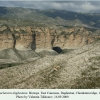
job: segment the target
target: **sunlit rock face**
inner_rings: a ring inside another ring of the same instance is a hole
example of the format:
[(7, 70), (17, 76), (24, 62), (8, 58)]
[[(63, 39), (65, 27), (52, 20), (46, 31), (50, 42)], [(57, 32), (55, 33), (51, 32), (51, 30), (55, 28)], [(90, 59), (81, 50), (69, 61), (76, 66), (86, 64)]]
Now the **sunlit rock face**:
[(52, 47), (56, 47), (57, 46), (61, 48), (74, 48), (83, 46), (92, 42), (97, 38), (100, 36), (97, 37), (90, 31), (84, 28), (61, 28), (63, 29), (57, 28), (58, 29), (47, 27), (33, 27), (29, 26), (23, 27), (9, 27), (11, 28), (4, 26), (3, 25), (0, 29), (0, 50), (6, 49), (9, 48), (15, 48), (19, 50), (30, 49), (34, 50), (39, 49), (52, 49)]

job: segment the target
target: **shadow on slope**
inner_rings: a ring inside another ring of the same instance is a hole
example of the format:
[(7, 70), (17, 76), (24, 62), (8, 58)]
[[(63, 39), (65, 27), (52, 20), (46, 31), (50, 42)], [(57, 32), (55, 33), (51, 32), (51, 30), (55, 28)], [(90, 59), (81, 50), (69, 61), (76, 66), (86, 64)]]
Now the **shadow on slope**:
[[(0, 69), (11, 67), (24, 63), (28, 61), (33, 61), (39, 58), (40, 56), (37, 54), (32, 50), (18, 50), (10, 48), (11, 49), (7, 49), (0, 51), (0, 60), (2, 60), (4, 61), (0, 63)], [(6, 61), (9, 60), (8, 62)]]

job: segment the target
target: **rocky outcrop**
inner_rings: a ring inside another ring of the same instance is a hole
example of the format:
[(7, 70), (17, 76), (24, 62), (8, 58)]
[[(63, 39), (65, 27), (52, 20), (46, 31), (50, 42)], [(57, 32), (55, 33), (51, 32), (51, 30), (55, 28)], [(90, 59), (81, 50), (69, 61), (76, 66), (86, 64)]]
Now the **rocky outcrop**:
[(14, 47), (14, 39), (11, 33), (11, 31), (9, 31), (7, 27), (4, 26), (0, 28), (0, 50)]
[(93, 32), (88, 30), (84, 28), (79, 28), (75, 27), (71, 28), (58, 28), (42, 27), (34, 27), (30, 26), (20, 27), (11, 27), (3, 26), (1, 27), (0, 28), (0, 50), (5, 49), (11, 48), (15, 48), (19, 50), (30, 49), (34, 50), (39, 49), (52, 49), (52, 47), (56, 47), (57, 46), (63, 48), (74, 48), (83, 46), (92, 42), (97, 38), (99, 37), (100, 39), (100, 35), (98, 35), (98, 37), (95, 36)]

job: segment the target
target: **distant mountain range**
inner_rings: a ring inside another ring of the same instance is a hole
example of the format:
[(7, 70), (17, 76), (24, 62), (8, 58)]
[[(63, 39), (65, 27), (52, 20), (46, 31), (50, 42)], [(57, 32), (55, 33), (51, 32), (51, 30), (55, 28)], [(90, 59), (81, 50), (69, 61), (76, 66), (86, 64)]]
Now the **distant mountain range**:
[(44, 24), (62, 26), (80, 26), (89, 27), (100, 28), (100, 13), (81, 13), (68, 11), (60, 10), (52, 10), (54, 9), (49, 10), (45, 10), (33, 9), (26, 8), (14, 7), (16, 8), (12, 7), (0, 7), (0, 21), (2, 24), (2, 20), (5, 20), (9, 22), (9, 24), (27, 25), (34, 24)]

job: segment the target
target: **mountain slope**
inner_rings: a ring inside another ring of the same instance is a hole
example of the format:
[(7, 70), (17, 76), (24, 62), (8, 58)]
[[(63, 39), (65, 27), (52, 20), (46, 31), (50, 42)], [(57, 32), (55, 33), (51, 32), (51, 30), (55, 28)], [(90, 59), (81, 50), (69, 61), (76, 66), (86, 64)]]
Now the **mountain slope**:
[[(0, 7), (0, 16), (3, 18), (11, 19), (16, 20), (16, 19), (22, 21), (29, 21), (41, 23), (46, 24), (62, 25), (73, 26), (85, 26), (90, 27), (88, 26), (95, 27), (99, 28), (99, 25), (96, 25), (100, 19), (100, 15), (99, 13), (95, 14), (96, 13), (92, 14), (94, 13), (91, 14), (87, 13), (80, 13), (67, 11), (61, 10), (43, 10), (33, 9), (23, 8), (15, 7), (17, 8), (5, 7)], [(75, 24), (76, 23), (78, 24)]]

